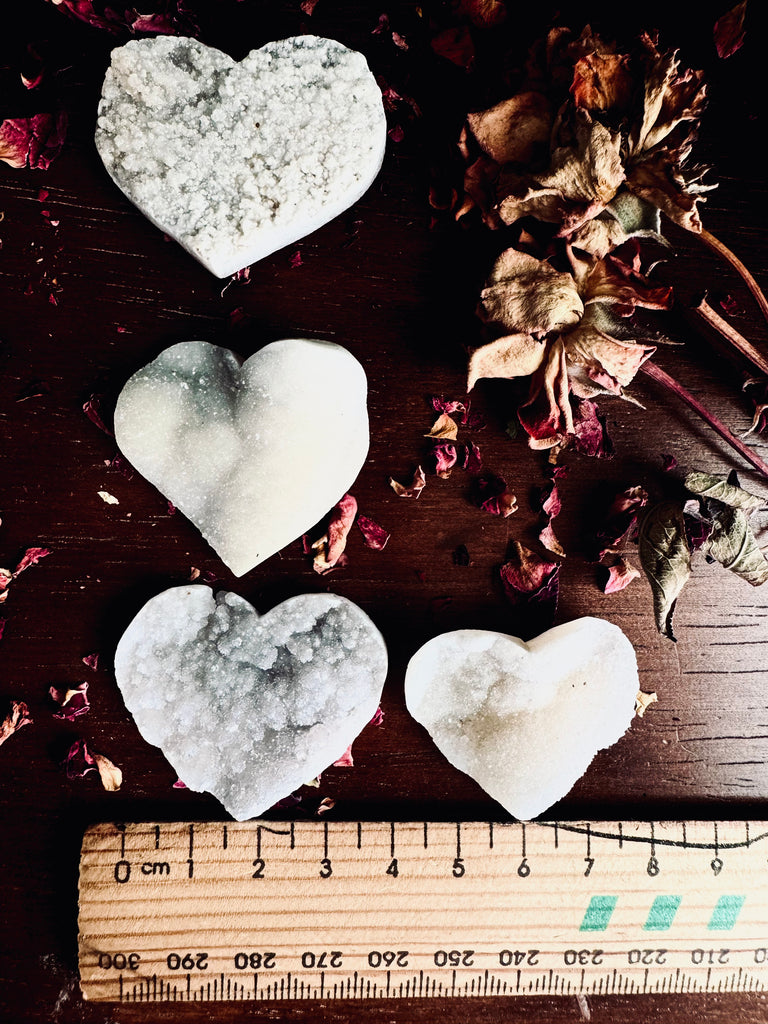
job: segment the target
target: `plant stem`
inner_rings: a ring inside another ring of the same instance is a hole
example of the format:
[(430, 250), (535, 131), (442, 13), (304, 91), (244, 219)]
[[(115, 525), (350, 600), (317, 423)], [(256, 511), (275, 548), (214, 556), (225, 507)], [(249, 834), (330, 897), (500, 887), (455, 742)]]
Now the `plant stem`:
[(768, 479), (768, 465), (739, 438), (735, 435), (716, 417), (707, 410), (697, 399), (672, 377), (651, 361), (647, 360), (639, 369), (653, 380), (677, 396), (703, 419), (732, 447), (736, 450), (759, 472)]
[(699, 304), (694, 307), (695, 312), (711, 327), (720, 333), (723, 338), (746, 358), (762, 373), (768, 375), (768, 360), (739, 332), (720, 316), (703, 297)]
[(706, 229), (702, 229), (699, 236), (705, 244), (728, 262), (742, 278), (757, 302), (766, 320), (768, 320), (768, 300), (763, 292), (747, 268), (732, 251)]

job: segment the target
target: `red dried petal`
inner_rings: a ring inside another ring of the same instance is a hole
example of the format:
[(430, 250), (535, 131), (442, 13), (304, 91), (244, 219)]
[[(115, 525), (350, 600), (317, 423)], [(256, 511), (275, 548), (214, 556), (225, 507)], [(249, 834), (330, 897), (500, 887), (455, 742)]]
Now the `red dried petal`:
[(31, 117), (7, 119), (0, 123), (0, 159), (13, 167), (45, 170), (61, 151), (66, 133), (67, 123), (67, 115), (63, 110), (55, 115), (48, 113), (37, 114)]
[(172, 788), (177, 789), (186, 789), (188, 788), (184, 782), (180, 778), (176, 778), (178, 779), (173, 783)]
[(87, 696), (88, 682), (83, 682), (75, 687), (62, 687), (58, 688), (53, 686), (49, 687), (49, 694), (52, 700), (63, 709), (54, 713), (54, 718), (71, 722), (89, 712), (90, 704)]
[(472, 474), (478, 474), (482, 469), (482, 459), (479, 447), (472, 442), (461, 447), (460, 464), (461, 468)]
[(302, 11), (309, 16), (312, 16), (315, 8), (319, 0), (302, 0), (300, 6)]
[(331, 511), (327, 528), (325, 535), (311, 545), (315, 553), (313, 567), (316, 572), (322, 574), (336, 567), (341, 567), (344, 563), (344, 553), (348, 535), (357, 513), (357, 501), (352, 495), (346, 494)]
[(605, 594), (609, 594), (621, 591), (627, 587), (632, 581), (640, 576), (640, 572), (622, 557), (618, 557), (616, 563), (605, 567), (608, 573), (608, 577), (603, 588)]
[(367, 516), (360, 515), (357, 520), (357, 524), (363, 536), (364, 543), (370, 548), (377, 551), (383, 550), (391, 535), (382, 527)]
[(486, 471), (473, 478), (470, 491), (471, 500), (480, 508), (493, 515), (507, 517), (517, 510), (517, 503), (516, 498), (507, 488), (507, 483), (505, 479), (490, 471)]
[(17, 566), (13, 574), (14, 578), (21, 574), (25, 569), (38, 563), (43, 558), (51, 553), (50, 549), (39, 547), (32, 547), (27, 549)]
[(88, 772), (97, 770), (96, 762), (88, 750), (86, 741), (82, 739), (78, 739), (72, 744), (67, 755), (65, 764), (67, 778), (72, 780), (83, 778)]
[(517, 609), (516, 631), (524, 638), (547, 629), (552, 623), (558, 602), (560, 565), (545, 558), (516, 541), (512, 543), (510, 560), (500, 567), (500, 576), (506, 599)]
[(354, 766), (352, 751), (352, 744), (350, 744), (341, 756), (337, 760), (333, 762), (333, 767), (350, 767)]
[(744, 24), (747, 5), (747, 0), (743, 0), (716, 21), (713, 34), (718, 56), (724, 59), (730, 57), (740, 49), (744, 42), (745, 36)]
[(459, 25), (443, 30), (431, 39), (430, 44), (435, 53), (456, 65), (466, 69), (470, 67), (474, 61), (476, 54), (474, 43), (469, 28), (465, 25)]
[(430, 453), (426, 457), (425, 461), (429, 470), (438, 476), (443, 479), (447, 479), (450, 475), (453, 468), (457, 462), (457, 449), (456, 445), (450, 442), (440, 442), (433, 447)]
[(93, 393), (83, 405), (83, 410), (89, 420), (105, 433), (110, 436), (114, 436), (113, 432), (105, 423), (101, 416), (100, 412), (102, 397)]
[(95, 652), (83, 657), (82, 660), (83, 664), (95, 671), (98, 669), (99, 658), (100, 656), (98, 652)]

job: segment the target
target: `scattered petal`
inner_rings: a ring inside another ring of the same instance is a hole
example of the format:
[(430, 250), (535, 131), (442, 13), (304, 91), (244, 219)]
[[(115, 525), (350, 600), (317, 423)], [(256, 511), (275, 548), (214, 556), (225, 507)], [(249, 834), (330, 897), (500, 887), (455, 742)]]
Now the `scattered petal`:
[(493, 515), (506, 518), (517, 511), (517, 501), (515, 495), (508, 491), (506, 480), (496, 474), (489, 471), (485, 471), (473, 477), (470, 490), (471, 499), (476, 506)]
[(313, 567), (316, 572), (323, 574), (343, 565), (345, 560), (344, 552), (348, 535), (357, 514), (357, 501), (351, 494), (346, 494), (331, 511), (326, 533), (311, 545), (314, 555)]
[(357, 519), (357, 524), (362, 534), (365, 545), (370, 548), (377, 551), (383, 550), (389, 540), (390, 534), (382, 527), (368, 517), (360, 514)]
[(100, 655), (97, 651), (83, 657), (82, 661), (85, 666), (95, 671), (98, 669)]
[(10, 709), (3, 719), (0, 723), (0, 746), (15, 733), (25, 725), (32, 724), (33, 720), (29, 715), (29, 709), (25, 702), (22, 701), (10, 700)]
[(714, 39), (718, 56), (724, 59), (730, 57), (741, 48), (745, 40), (745, 31), (744, 24), (747, 6), (747, 0), (742, 1), (717, 20), (714, 26)]
[(119, 768), (105, 756), (98, 753), (94, 753), (93, 758), (96, 764), (103, 787), (108, 792), (114, 792), (119, 790), (122, 784), (123, 775), (121, 769)]
[(109, 436), (114, 436), (113, 431), (105, 424), (100, 412), (102, 397), (93, 393), (83, 405), (83, 410), (90, 421), (96, 425), (101, 430)]
[(188, 788), (184, 782), (180, 778), (176, 778), (178, 779), (173, 783), (172, 788), (177, 789), (186, 789)]
[(350, 767), (354, 766), (352, 751), (352, 744), (350, 744), (341, 756), (337, 760), (333, 762), (333, 767)]
[(446, 413), (441, 413), (429, 432), (423, 436), (434, 439), (453, 440), (457, 439), (458, 427), (455, 421)]
[(99, 497), (107, 504), (115, 505), (119, 505), (119, 499), (110, 493), (103, 490), (97, 492)]
[(650, 705), (658, 702), (658, 697), (656, 692), (648, 692), (638, 691), (635, 701), (635, 713), (638, 717), (642, 718)]
[(51, 699), (63, 709), (54, 713), (52, 717), (71, 722), (89, 712), (90, 704), (87, 696), (88, 682), (83, 682), (74, 688), (59, 688), (52, 686), (48, 689)]
[(316, 810), (316, 815), (321, 816), (328, 811), (332, 810), (336, 802), (334, 798), (328, 797), (324, 797), (320, 802)]
[(632, 581), (640, 576), (640, 571), (616, 552), (609, 565), (603, 559), (603, 565), (607, 572), (607, 578), (603, 587), (604, 593), (609, 594), (621, 591), (627, 587)]
[(90, 754), (87, 747), (86, 741), (82, 739), (78, 739), (71, 746), (67, 755), (65, 764), (67, 778), (71, 780), (82, 778), (89, 772), (96, 770), (96, 764), (94, 759)]
[(413, 479), (410, 485), (405, 485), (401, 484), (392, 477), (389, 477), (389, 483), (393, 490), (399, 497), (412, 498), (418, 498), (426, 483), (426, 477), (422, 467), (418, 466), (414, 472)]
[(36, 564), (43, 558), (47, 556), (51, 553), (50, 549), (39, 547), (31, 547), (26, 550), (14, 572), (13, 577), (17, 577), (28, 568)]
[(544, 631), (552, 625), (558, 601), (560, 565), (543, 557), (516, 541), (512, 541), (510, 560), (500, 567), (500, 575), (505, 597), (517, 610), (520, 618), (515, 627), (515, 632), (524, 638)]

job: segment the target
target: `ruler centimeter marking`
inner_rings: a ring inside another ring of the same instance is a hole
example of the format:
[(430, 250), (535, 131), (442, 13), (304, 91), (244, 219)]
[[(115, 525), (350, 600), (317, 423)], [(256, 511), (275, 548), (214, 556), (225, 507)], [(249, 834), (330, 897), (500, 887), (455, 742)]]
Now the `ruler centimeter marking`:
[(79, 960), (82, 991), (87, 999), (124, 1002), (257, 1000), (276, 1001), (434, 997), (768, 991), (768, 822), (362, 822), (261, 820), (242, 823), (100, 824), (85, 831), (80, 864)]

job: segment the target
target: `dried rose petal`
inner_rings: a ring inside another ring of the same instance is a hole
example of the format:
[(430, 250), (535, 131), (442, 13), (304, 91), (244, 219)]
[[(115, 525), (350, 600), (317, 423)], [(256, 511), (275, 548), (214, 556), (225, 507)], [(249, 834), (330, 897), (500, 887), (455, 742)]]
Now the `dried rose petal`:
[(665, 452), (662, 456), (662, 467), (663, 471), (668, 472), (676, 468), (678, 464), (677, 459), (672, 455)]
[(32, 724), (33, 720), (29, 715), (29, 709), (25, 702), (12, 700), (11, 699), (9, 711), (0, 723), (0, 746), (11, 736), (25, 725)]
[(289, 260), (289, 264), (292, 269), (295, 269), (303, 265), (303, 261), (301, 251), (297, 249), (291, 256)]
[(172, 788), (177, 789), (186, 789), (188, 788), (184, 782), (180, 778), (176, 778), (178, 779), (173, 783)]
[(615, 560), (612, 560), (612, 564), (604, 565), (608, 575), (603, 587), (604, 593), (609, 594), (621, 591), (627, 587), (632, 581), (640, 576), (640, 571), (620, 555), (614, 554)]
[(110, 436), (114, 436), (113, 432), (105, 423), (101, 416), (100, 411), (102, 396), (92, 394), (83, 405), (83, 410), (89, 420), (105, 433)]
[(457, 461), (457, 450), (456, 445), (450, 442), (442, 442), (435, 445), (425, 460), (425, 462), (430, 470), (442, 479), (450, 478), (451, 472)]
[(67, 778), (72, 780), (83, 778), (88, 772), (96, 770), (96, 764), (94, 759), (90, 754), (87, 747), (86, 741), (82, 739), (78, 739), (71, 746), (67, 755), (65, 764)]
[(2, 618), (0, 618), (0, 639), (2, 639), (7, 621), (6, 619)]
[(98, 669), (100, 655), (97, 651), (85, 656), (81, 659), (84, 665), (95, 671)]
[(365, 515), (360, 515), (357, 520), (357, 524), (362, 534), (365, 545), (373, 550), (380, 551), (384, 549), (391, 535), (382, 527)]
[(423, 436), (433, 439), (448, 440), (456, 440), (458, 431), (458, 427), (454, 420), (446, 413), (441, 413), (429, 432)]
[(524, 639), (549, 628), (553, 622), (558, 600), (560, 565), (545, 558), (516, 541), (512, 541), (510, 560), (500, 567), (500, 576), (505, 596), (518, 612), (514, 631)]
[(354, 766), (352, 751), (352, 744), (350, 744), (341, 756), (337, 760), (333, 762), (333, 767), (350, 767)]
[(39, 562), (43, 558), (51, 553), (50, 549), (39, 547), (31, 547), (26, 550), (15, 570), (13, 574), (14, 578), (19, 576), (23, 571)]
[(496, 474), (486, 470), (473, 478), (470, 493), (473, 503), (485, 511), (493, 515), (507, 517), (517, 510), (517, 501), (515, 495), (508, 491), (506, 480)]
[(20, 168), (26, 167), (45, 170), (61, 151), (66, 133), (67, 123), (67, 114), (62, 111), (55, 115), (48, 113), (37, 114), (31, 117), (7, 119), (0, 123), (0, 159), (13, 167)]
[(636, 525), (639, 511), (648, 503), (648, 494), (640, 485), (626, 489), (615, 496), (603, 522), (596, 535), (597, 556), (596, 560), (600, 559), (604, 552), (615, 549), (626, 537), (632, 528)]
[(430, 44), (433, 50), (437, 55), (445, 58), (457, 66), (468, 69), (474, 61), (476, 54), (474, 43), (470, 31), (466, 25), (458, 25), (446, 29), (439, 33), (430, 40)]
[(588, 456), (599, 458), (611, 458), (614, 453), (613, 443), (607, 432), (605, 417), (599, 414), (597, 405), (589, 399), (582, 399), (576, 403), (573, 411), (574, 445), (576, 450)]
[(312, 548), (315, 552), (313, 566), (316, 572), (323, 574), (337, 567), (341, 567), (345, 563), (344, 553), (348, 535), (357, 514), (357, 501), (352, 495), (346, 494), (331, 511), (326, 534), (312, 544)]
[(471, 474), (478, 474), (482, 469), (482, 460), (480, 448), (472, 442), (460, 447), (460, 459), (459, 466)]
[(550, 521), (548, 521), (540, 531), (538, 537), (540, 542), (544, 548), (557, 556), (562, 558), (566, 557), (566, 553), (555, 534)]
[(58, 688), (53, 686), (49, 687), (49, 694), (52, 700), (63, 709), (54, 713), (54, 718), (71, 722), (89, 712), (90, 704), (87, 696), (88, 682), (83, 682), (77, 686), (70, 688)]
[(309, 16), (312, 16), (315, 8), (319, 0), (302, 0), (300, 6), (302, 11)]
[(724, 59), (730, 57), (740, 49), (744, 43), (745, 37), (744, 24), (747, 6), (747, 0), (742, 1), (718, 19), (715, 24), (713, 34), (718, 56)]
[(434, 410), (439, 413), (445, 413), (451, 417), (456, 412), (466, 414), (466, 408), (465, 403), (435, 395), (431, 397), (431, 403)]
[(328, 797), (324, 797), (320, 802), (316, 810), (316, 815), (321, 816), (328, 811), (332, 810), (336, 802), (334, 798)]
[(380, 706), (375, 713), (373, 717), (369, 723), (370, 726), (378, 727), (382, 725), (384, 720), (384, 713)]
[(114, 792), (119, 790), (122, 784), (123, 775), (121, 769), (105, 756), (99, 753), (94, 753), (93, 758), (97, 767), (103, 787), (108, 792)]
[(399, 497), (412, 498), (418, 498), (426, 483), (426, 477), (422, 467), (418, 466), (414, 472), (413, 479), (410, 485), (405, 485), (401, 484), (393, 478), (389, 476), (389, 483), (392, 488)]

